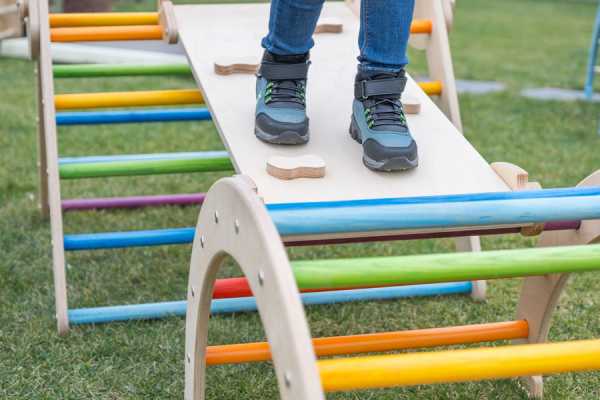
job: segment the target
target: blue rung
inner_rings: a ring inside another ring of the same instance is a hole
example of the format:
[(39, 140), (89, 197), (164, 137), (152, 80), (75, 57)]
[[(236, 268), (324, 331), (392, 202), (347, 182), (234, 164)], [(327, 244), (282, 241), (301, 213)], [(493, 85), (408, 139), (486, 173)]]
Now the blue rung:
[(170, 122), (212, 120), (209, 109), (203, 108), (190, 108), (188, 109), (143, 110), (127, 111), (80, 112), (56, 113), (56, 120), (57, 126), (86, 125), (133, 123)]
[(600, 195), (600, 186), (592, 186), (588, 187), (579, 187), (548, 189), (532, 191), (521, 191), (499, 192), (432, 196), (392, 198), (341, 201), (321, 202), (289, 203), (270, 204), (266, 206), (270, 212), (302, 210), (315, 209), (326, 209), (371, 206), (379, 206), (440, 203), (474, 202), (481, 201), (510, 200), (536, 199), (568, 197), (591, 196)]
[(166, 245), (192, 243), (194, 238), (195, 228), (180, 228), (178, 229), (150, 230), (144, 231), (119, 232), (107, 233), (68, 235), (64, 235), (64, 251), (116, 248), (143, 246)]
[(281, 236), (287, 236), (376, 231), (415, 229), (435, 229), (455, 227), (501, 225), (523, 225), (540, 222), (600, 219), (600, 195), (568, 197), (485, 201), (475, 201), (451, 203), (434, 203), (327, 208), (320, 208), (278, 211), (269, 211), (270, 215)]
[[(374, 300), (387, 300), (411, 297), (432, 296), (465, 293), (470, 293), (472, 289), (472, 282), (457, 282), (406, 286), (324, 292), (300, 294), (304, 306)], [(174, 302), (167, 302), (119, 306), (78, 309), (68, 310), (69, 324), (85, 324), (124, 321), (135, 319), (153, 319), (162, 318), (173, 315), (178, 316), (186, 316), (187, 301), (176, 301)], [(245, 298), (221, 299), (212, 300), (210, 313), (239, 312), (257, 310), (256, 300), (252, 297)]]
[(95, 163), (129, 161), (146, 161), (163, 160), (186, 159), (224, 158), (228, 157), (227, 151), (208, 151), (204, 152), (193, 152), (171, 153), (144, 154), (132, 155), (99, 156), (76, 157), (62, 158), (58, 160), (59, 165)]
[[(329, 203), (308, 203), (303, 207), (302, 203), (289, 205), (281, 204), (266, 206), (281, 236), (324, 233), (357, 232), (375, 230), (391, 230), (492, 225), (524, 225), (536, 222), (541, 222), (600, 219), (600, 186), (578, 188), (533, 191), (489, 193), (481, 195), (447, 196), (431, 197), (429, 202), (420, 197), (417, 203), (414, 198), (396, 199), (386, 199)], [(64, 236), (64, 250), (81, 250), (193, 243), (195, 228), (180, 228), (176, 229), (70, 235)], [(503, 199), (479, 201), (479, 197)], [(452, 201), (458, 198), (470, 198), (470, 201)], [(443, 198), (450, 198), (451, 202), (442, 202)], [(547, 197), (554, 194), (560, 197)]]

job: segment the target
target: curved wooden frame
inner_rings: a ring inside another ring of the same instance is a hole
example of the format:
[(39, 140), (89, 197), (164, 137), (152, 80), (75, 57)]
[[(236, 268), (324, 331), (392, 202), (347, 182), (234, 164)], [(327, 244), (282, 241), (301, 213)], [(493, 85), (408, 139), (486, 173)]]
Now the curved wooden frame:
[[(530, 327), (530, 336), (526, 339), (517, 339), (510, 343), (514, 345), (542, 343), (547, 342), (548, 334), (556, 307), (563, 289), (571, 274), (552, 274), (543, 276), (528, 277), (524, 280), (518, 305), (515, 320), (527, 320)], [(578, 230), (558, 231), (543, 232), (536, 247), (562, 246), (600, 243), (600, 220), (584, 220)], [(540, 375), (522, 377), (528, 382), (530, 397), (541, 398), (543, 391), (543, 382)], [(577, 187), (594, 186), (600, 185), (600, 170), (588, 176)]]
[[(285, 399), (325, 399), (316, 365), (316, 359), (305, 314), (299, 295), (289, 295), (298, 291), (281, 239), (252, 183), (246, 176), (221, 179), (210, 190), (201, 211), (194, 241), (189, 283), (186, 329), (186, 353), (185, 400), (204, 400), (207, 337), (211, 300), (218, 271), (226, 255), (231, 255), (239, 264), (249, 281), (269, 343), (273, 358), (281, 396)], [(515, 320), (526, 320), (530, 327), (529, 338), (512, 340), (511, 345), (545, 343), (556, 306), (570, 274), (554, 274), (525, 278), (520, 297)], [(600, 220), (583, 220), (579, 230), (543, 232), (537, 247), (543, 247), (600, 243)], [(538, 375), (522, 377), (529, 383), (530, 397), (541, 397), (543, 389), (542, 377)], [(521, 173), (508, 164), (501, 166), (515, 182), (524, 181), (527, 189), (532, 189)], [(600, 186), (600, 169), (582, 181), (578, 186)]]
[(325, 398), (316, 365), (316, 358), (305, 313), (286, 253), (276, 228), (256, 192), (246, 183), (245, 179), (225, 178), (217, 182), (208, 192), (201, 211), (194, 240), (189, 281), (186, 329), (185, 400), (204, 399), (207, 337), (211, 300), (218, 271), (224, 259), (230, 255), (236, 260), (247, 277), (257, 304), (272, 354), (281, 397), (285, 399), (307, 399), (316, 400)]

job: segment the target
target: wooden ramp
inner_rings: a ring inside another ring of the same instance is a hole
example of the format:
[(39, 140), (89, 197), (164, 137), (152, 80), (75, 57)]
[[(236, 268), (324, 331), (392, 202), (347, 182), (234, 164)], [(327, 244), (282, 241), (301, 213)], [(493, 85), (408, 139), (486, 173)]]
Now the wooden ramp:
[[(311, 53), (312, 62), (307, 88), (308, 115), (310, 119), (311, 140), (307, 145), (286, 146), (263, 143), (254, 136), (255, 86), (256, 78), (251, 74), (217, 75), (214, 71), (214, 62), (219, 56), (262, 56), (261, 40), (267, 33), (270, 4), (192, 5), (174, 6), (180, 37), (192, 66), (197, 81), (238, 174), (247, 175), (253, 180), (266, 203), (310, 202), (509, 191), (510, 189), (414, 81), (410, 78), (405, 92), (418, 97), (422, 103), (420, 115), (406, 115), (411, 131), (418, 145), (420, 161), (418, 167), (411, 171), (385, 173), (368, 170), (362, 163), (362, 146), (352, 140), (348, 132), (353, 98), (353, 84), (357, 65), (359, 20), (347, 5), (340, 3), (325, 3), (321, 17), (335, 17), (343, 20), (343, 32), (318, 34), (313, 37), (316, 44)], [(306, 154), (318, 154), (326, 163), (326, 176), (320, 179), (279, 180), (267, 174), (267, 159), (273, 156), (296, 157)]]

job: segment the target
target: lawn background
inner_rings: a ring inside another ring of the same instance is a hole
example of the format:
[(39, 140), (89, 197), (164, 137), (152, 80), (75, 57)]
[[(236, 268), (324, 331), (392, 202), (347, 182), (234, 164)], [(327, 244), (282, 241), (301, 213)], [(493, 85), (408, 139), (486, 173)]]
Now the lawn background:
[[(60, 339), (56, 334), (49, 222), (40, 222), (37, 206), (37, 142), (33, 63), (0, 58), (0, 398), (106, 399), (183, 398), (185, 319), (173, 317), (161, 320), (73, 327), (70, 337)], [(546, 86), (583, 89), (589, 43), (597, 4), (588, 2), (459, 0), (450, 39), (456, 78), (507, 82), (506, 91), (484, 95), (459, 95), (465, 135), (488, 162), (505, 161), (521, 166), (545, 188), (573, 186), (600, 167), (600, 137), (597, 133), (600, 105), (586, 102), (546, 102), (521, 98), (518, 94), (522, 89)], [(69, 308), (77, 308), (185, 299), (191, 244), (140, 248), (72, 252), (67, 254)], [(308, 307), (307, 314), (313, 337), (380, 332), (512, 320), (522, 279), (489, 281), (487, 302), (474, 304), (466, 295)], [(60, 157), (213, 150), (224, 149), (212, 121), (198, 122), (58, 128)], [(208, 191), (214, 181), (231, 173), (203, 173), (193, 174), (61, 181), (62, 199)], [(64, 213), (65, 234), (187, 227), (195, 225), (200, 207), (138, 209)], [(600, 273), (575, 275), (564, 290), (550, 333), (550, 341), (594, 338), (600, 336)], [(526, 399), (515, 380), (503, 380), (327, 394), (329, 399)], [(207, 398), (230, 399), (277, 399), (277, 385), (270, 363), (209, 367)], [(310, 259), (454, 252), (453, 239), (310, 247), (288, 249), (290, 259)], [(124, 77), (56, 80), (56, 93), (74, 93), (197, 88), (190, 77)], [(210, 319), (209, 345), (262, 341), (264, 336), (257, 313), (218, 314)], [(599, 399), (600, 373), (589, 372), (544, 377), (546, 399)], [(484, 250), (533, 247), (536, 239), (507, 235), (481, 238)], [(154, 11), (155, 0), (116, 0), (112, 11)], [(408, 71), (414, 76), (427, 75), (424, 54), (411, 51)], [(240, 277), (240, 271), (229, 259), (219, 277)], [(500, 341), (483, 346), (507, 344)]]

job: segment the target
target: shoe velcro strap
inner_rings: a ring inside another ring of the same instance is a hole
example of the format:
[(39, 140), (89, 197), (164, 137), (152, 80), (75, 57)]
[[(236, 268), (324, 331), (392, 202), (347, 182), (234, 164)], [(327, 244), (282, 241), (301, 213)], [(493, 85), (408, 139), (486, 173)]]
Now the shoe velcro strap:
[(407, 77), (401, 78), (383, 79), (377, 80), (356, 82), (354, 92), (355, 98), (367, 98), (373, 96), (399, 98), (404, 90), (407, 82)]
[(300, 79), (307, 79), (307, 75), (310, 64), (310, 61), (303, 63), (286, 64), (280, 63), (261, 63), (260, 73), (265, 79), (270, 80)]

